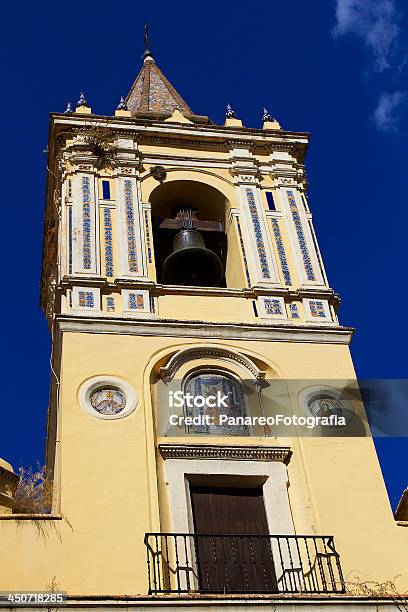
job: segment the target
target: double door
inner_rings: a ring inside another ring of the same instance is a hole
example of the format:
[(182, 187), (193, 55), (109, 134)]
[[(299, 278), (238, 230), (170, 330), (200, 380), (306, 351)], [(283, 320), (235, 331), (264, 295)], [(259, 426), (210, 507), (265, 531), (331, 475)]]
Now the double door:
[(262, 492), (262, 488), (239, 488), (190, 486), (195, 533), (195, 546), (200, 590), (206, 592), (236, 593), (241, 592), (256, 593), (277, 592), (277, 584)]

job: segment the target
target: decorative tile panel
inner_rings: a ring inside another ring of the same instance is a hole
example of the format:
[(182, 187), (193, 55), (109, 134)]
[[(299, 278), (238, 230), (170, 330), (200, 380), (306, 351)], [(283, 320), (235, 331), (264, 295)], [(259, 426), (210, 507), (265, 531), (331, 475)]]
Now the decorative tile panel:
[(94, 295), (93, 291), (80, 291), (82, 290), (78, 291), (78, 303), (79, 307), (88, 308), (94, 308), (95, 304), (94, 299)]
[(287, 189), (287, 194), (293, 221), (294, 223), (303, 262), (307, 278), (310, 281), (316, 281), (316, 277), (313, 268), (301, 220), (293, 191)]
[(309, 303), (310, 312), (312, 317), (317, 318), (325, 318), (326, 316), (324, 305), (322, 301), (314, 300), (310, 300)]
[(266, 314), (271, 315), (283, 315), (283, 313), (282, 304), (280, 300), (276, 299), (264, 299), (264, 302)]
[(123, 310), (129, 313), (139, 314), (140, 313), (151, 313), (151, 303), (149, 291), (140, 289), (141, 290), (122, 290)]
[(150, 228), (149, 217), (149, 211), (145, 209), (144, 213), (145, 227), (146, 240), (147, 254), (148, 263), (152, 263), (152, 245)]
[(249, 209), (254, 231), (262, 275), (266, 279), (270, 279), (271, 276), (268, 263), (266, 250), (257, 208), (256, 205), (254, 193), (252, 189), (246, 188), (246, 192)]
[(299, 319), (300, 317), (297, 304), (293, 303), (291, 304), (289, 304), (289, 309), (291, 318), (294, 319)]
[(68, 272), (71, 276), (73, 269), (73, 227), (72, 210), (72, 206), (69, 206), (68, 209)]
[(72, 294), (72, 304), (74, 310), (93, 311), (100, 311), (100, 290), (89, 287), (77, 287), (73, 287)]
[(125, 219), (127, 239), (128, 255), (128, 266), (130, 272), (138, 272), (136, 238), (135, 229), (134, 206), (133, 189), (132, 180), (126, 179), (124, 182), (125, 210)]
[(311, 222), (309, 219), (309, 225), (310, 231), (315, 249), (321, 274), (323, 279), (325, 279), (326, 278), (323, 266), (323, 263), (320, 254), (314, 230)]
[(306, 310), (308, 320), (311, 321), (332, 322), (332, 318), (329, 305), (327, 300), (313, 299), (306, 298), (304, 300), (305, 312)]
[(111, 209), (107, 207), (103, 209), (104, 226), (105, 256), (105, 275), (108, 277), (114, 277), (113, 247), (112, 228), (112, 216)]
[(272, 219), (272, 227), (279, 259), (284, 281), (286, 285), (292, 285), (292, 281), (285, 250), (280, 229), (278, 219)]
[(108, 296), (106, 299), (107, 312), (114, 312), (115, 310), (115, 300), (113, 296)]
[(242, 255), (244, 263), (245, 271), (247, 282), (248, 287), (252, 286), (251, 285), (248, 263), (244, 244), (241, 227), (239, 218), (237, 217), (236, 219), (237, 223), (237, 227), (239, 238)]
[(141, 293), (129, 293), (128, 298), (128, 309), (131, 310), (144, 310), (145, 308), (144, 295)]
[(91, 246), (91, 233), (92, 229), (91, 214), (91, 179), (87, 176), (83, 176), (81, 185), (82, 197), (82, 244), (83, 266), (84, 270), (90, 270), (92, 265)]
[(283, 297), (259, 297), (258, 300), (260, 307), (259, 312), (259, 316), (264, 318), (287, 319), (287, 315), (284, 301)]

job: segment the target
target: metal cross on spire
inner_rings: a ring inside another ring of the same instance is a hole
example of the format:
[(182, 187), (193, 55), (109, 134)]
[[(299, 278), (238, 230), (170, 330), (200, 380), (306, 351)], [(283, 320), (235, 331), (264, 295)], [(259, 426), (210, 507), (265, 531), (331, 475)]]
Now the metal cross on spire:
[(146, 23), (144, 26), (144, 41), (145, 47), (144, 58), (151, 56), (151, 54), (149, 42), (149, 35), (148, 31), (149, 25)]

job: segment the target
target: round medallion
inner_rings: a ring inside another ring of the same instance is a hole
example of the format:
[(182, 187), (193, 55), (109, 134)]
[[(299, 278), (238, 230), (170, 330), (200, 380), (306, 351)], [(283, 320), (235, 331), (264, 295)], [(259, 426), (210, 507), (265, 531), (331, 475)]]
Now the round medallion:
[(307, 406), (310, 413), (314, 416), (325, 417), (329, 417), (332, 415), (342, 416), (342, 411), (343, 413), (341, 402), (333, 397), (320, 395), (322, 396), (313, 397), (309, 402)]
[(90, 399), (91, 406), (99, 413), (105, 415), (116, 415), (122, 412), (126, 406), (126, 397), (119, 389), (97, 389), (91, 394)]
[(138, 404), (138, 395), (132, 384), (116, 376), (99, 375), (85, 380), (78, 389), (78, 396), (79, 402), (83, 410), (93, 417), (106, 420), (121, 419), (131, 414), (136, 408)]

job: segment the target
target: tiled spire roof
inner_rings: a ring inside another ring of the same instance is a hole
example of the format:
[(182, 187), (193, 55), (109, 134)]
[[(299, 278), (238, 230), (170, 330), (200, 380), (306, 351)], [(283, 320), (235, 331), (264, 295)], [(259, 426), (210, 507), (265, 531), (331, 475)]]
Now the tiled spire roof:
[(149, 51), (146, 51), (143, 66), (136, 78), (126, 98), (127, 107), (133, 116), (149, 113), (162, 114), (172, 114), (176, 108), (185, 115), (194, 115), (187, 104), (171, 84), (156, 64)]

